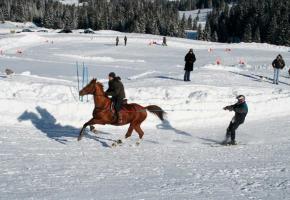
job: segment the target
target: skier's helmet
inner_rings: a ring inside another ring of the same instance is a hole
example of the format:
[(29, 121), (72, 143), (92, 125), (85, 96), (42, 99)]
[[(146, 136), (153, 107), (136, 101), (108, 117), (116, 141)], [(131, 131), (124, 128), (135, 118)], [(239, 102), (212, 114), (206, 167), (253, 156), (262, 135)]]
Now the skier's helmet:
[(243, 95), (239, 95), (236, 97), (238, 101), (243, 102), (245, 101), (245, 96)]

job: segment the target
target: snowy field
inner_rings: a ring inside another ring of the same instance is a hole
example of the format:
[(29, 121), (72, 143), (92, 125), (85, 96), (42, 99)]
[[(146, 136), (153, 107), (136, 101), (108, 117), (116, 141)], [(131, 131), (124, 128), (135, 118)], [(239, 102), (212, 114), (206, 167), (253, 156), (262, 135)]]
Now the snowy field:
[[(128, 46), (123, 45), (123, 33), (108, 31), (100, 31), (93, 35), (79, 34), (77, 30), (74, 34), (40, 33), (25, 33), (10, 35), (8, 27), (2, 27), (0, 38), (0, 131), (0, 199), (114, 199), (118, 200), (139, 199), (239, 199), (290, 199), (290, 193), (290, 105), (290, 79), (288, 73), (290, 58), (289, 48), (264, 44), (220, 44), (167, 37), (168, 47), (148, 44), (153, 41), (161, 43), (162, 37), (153, 35), (127, 34)], [(143, 141), (139, 146), (134, 145), (138, 138), (136, 133), (121, 146), (111, 149), (111, 144), (117, 139), (123, 138), (128, 126), (118, 127), (97, 125), (98, 135), (87, 131), (82, 141), (76, 142), (80, 127), (89, 119), (94, 105), (90, 97), (88, 102), (78, 102), (76, 67), (77, 61), (88, 66), (90, 79), (95, 77), (107, 87), (107, 74), (113, 70), (122, 77), (128, 100), (145, 106), (153, 104), (160, 106), (167, 111), (166, 121), (162, 122), (150, 114), (142, 127), (145, 133)], [(222, 110), (224, 106), (235, 103), (236, 94), (244, 94), (247, 98), (249, 113), (244, 124), (237, 130), (237, 138), (239, 145), (230, 147), (217, 145), (224, 137), (226, 128), (233, 114)], [(184, 57), (189, 48), (193, 48), (197, 58), (194, 71), (191, 75), (191, 82), (183, 82)], [(280, 53), (284, 57), (287, 67), (281, 72), (280, 85), (273, 85), (271, 61)], [(14, 70), (15, 74), (7, 77), (4, 73), (6, 67)], [(121, 45), (117, 47), (114, 44), (117, 34), (120, 38)], [(221, 65), (215, 63), (220, 59)]]

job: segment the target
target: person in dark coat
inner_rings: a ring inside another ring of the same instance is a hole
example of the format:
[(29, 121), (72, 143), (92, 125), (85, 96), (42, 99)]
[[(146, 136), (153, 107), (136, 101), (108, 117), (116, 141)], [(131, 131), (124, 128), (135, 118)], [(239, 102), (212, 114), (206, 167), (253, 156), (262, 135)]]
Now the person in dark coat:
[(108, 83), (109, 87), (105, 92), (107, 96), (111, 96), (113, 98), (111, 98), (114, 105), (115, 111), (115, 118), (117, 123), (122, 123), (122, 117), (119, 113), (119, 112), (121, 109), (123, 102), (123, 101), (125, 98), (125, 93), (123, 83), (121, 82), (121, 78), (116, 76), (117, 75), (113, 72), (112, 72), (110, 73), (109, 74), (109, 81)]
[(116, 40), (116, 46), (118, 46), (119, 41), (119, 37), (117, 35)]
[(125, 35), (124, 40), (125, 47), (127, 44), (127, 37)]
[(184, 77), (184, 81), (190, 81), (190, 72), (193, 71), (193, 66), (196, 60), (195, 54), (193, 53), (193, 49), (190, 49), (188, 53), (186, 54), (185, 59), (185, 69), (184, 67), (185, 72)]
[[(227, 106), (222, 109), (232, 111), (236, 112), (230, 123), (227, 129), (226, 135), (226, 139), (223, 142), (223, 144), (228, 145), (226, 144), (236, 145), (235, 134), (236, 129), (242, 124), (243, 124), (247, 115), (248, 111), (248, 107), (245, 100), (245, 96), (244, 95), (241, 95), (237, 96), (237, 98), (238, 102), (236, 104)], [(231, 139), (230, 143), (229, 140), (229, 139)]]
[(163, 37), (163, 41), (162, 45), (165, 46), (167, 46), (167, 41), (166, 37)]
[(279, 54), (276, 59), (272, 62), (272, 65), (274, 69), (274, 71), (273, 84), (277, 84), (278, 86), (279, 78), (280, 69), (283, 69), (285, 67), (285, 63), (281, 55)]

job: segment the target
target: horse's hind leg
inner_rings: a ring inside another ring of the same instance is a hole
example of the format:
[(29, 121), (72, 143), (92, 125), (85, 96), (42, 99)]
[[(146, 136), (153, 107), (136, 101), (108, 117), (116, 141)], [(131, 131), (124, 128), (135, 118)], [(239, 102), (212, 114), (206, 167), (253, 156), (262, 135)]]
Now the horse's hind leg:
[(136, 142), (136, 145), (139, 145), (141, 142), (144, 135), (144, 133), (140, 126), (142, 124), (140, 123), (141, 124), (136, 124), (134, 127), (135, 131), (138, 133), (139, 137), (139, 141)]
[[(131, 136), (134, 129), (132, 123), (131, 123), (125, 136), (125, 140), (126, 139)], [(123, 142), (123, 140), (121, 139), (119, 139), (113, 143), (112, 146), (114, 147), (118, 145), (118, 144), (122, 144)]]

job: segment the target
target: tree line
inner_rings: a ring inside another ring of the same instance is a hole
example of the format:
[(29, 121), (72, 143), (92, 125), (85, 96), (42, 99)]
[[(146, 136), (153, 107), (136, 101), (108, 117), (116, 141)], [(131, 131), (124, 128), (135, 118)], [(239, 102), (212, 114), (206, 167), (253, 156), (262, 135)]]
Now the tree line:
[(186, 11), (199, 9), (210, 8), (217, 8), (222, 7), (226, 4), (233, 3), (237, 1), (238, 0), (179, 0), (178, 3), (178, 9), (181, 11)]
[(208, 41), (227, 42), (248, 42), (267, 43), (290, 46), (290, 0), (240, 0), (230, 8), (227, 4), (223, 7), (215, 8), (213, 10), (208, 16), (208, 20), (204, 29), (198, 28), (199, 39)]
[(184, 30), (180, 23), (177, 3), (173, 1), (161, 0), (148, 1), (148, 0), (92, 0), (85, 0), (81, 6), (75, 5), (66, 5), (54, 0), (5, 0), (0, 2), (0, 20), (2, 21), (9, 20), (19, 22), (31, 21), (41, 27), (57, 29), (82, 29), (91, 28), (95, 30), (105, 29), (126, 32), (130, 32), (154, 34), (166, 35), (171, 36), (184, 37)]

